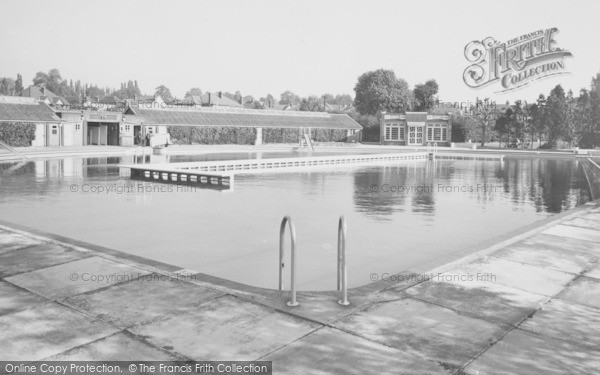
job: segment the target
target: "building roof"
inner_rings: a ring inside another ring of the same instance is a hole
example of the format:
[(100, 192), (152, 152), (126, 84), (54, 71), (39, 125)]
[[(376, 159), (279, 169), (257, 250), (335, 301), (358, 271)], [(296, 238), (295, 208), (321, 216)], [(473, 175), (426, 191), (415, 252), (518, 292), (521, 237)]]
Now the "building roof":
[(192, 96), (192, 101), (193, 99), (194, 104), (210, 106), (219, 106), (238, 107), (242, 107), (242, 105), (236, 101), (229, 98), (221, 94), (221, 96), (217, 93), (212, 93), (208, 92), (199, 97), (197, 96)]
[(25, 97), (0, 96), (0, 122), (32, 122), (36, 123), (43, 122), (60, 122), (60, 119), (56, 116), (54, 112), (48, 105), (33, 98)]
[(131, 107), (126, 111), (126, 115), (131, 114), (138, 116), (143, 119), (144, 124), (152, 126), (215, 126), (238, 127), (285, 128), (302, 128), (343, 129), (351, 129), (362, 130), (362, 126), (345, 114), (331, 114), (323, 112), (301, 112), (252, 109), (225, 107), (208, 107), (188, 109), (177, 108), (173, 109), (151, 109)]
[(31, 85), (30, 86), (22, 91), (21, 96), (24, 97), (29, 97), (38, 99), (44, 99), (49, 98), (51, 102), (53, 98), (58, 97), (60, 97), (49, 90), (41, 86)]
[(122, 119), (125, 124), (141, 125), (143, 123), (143, 119), (138, 116), (131, 114), (125, 114)]

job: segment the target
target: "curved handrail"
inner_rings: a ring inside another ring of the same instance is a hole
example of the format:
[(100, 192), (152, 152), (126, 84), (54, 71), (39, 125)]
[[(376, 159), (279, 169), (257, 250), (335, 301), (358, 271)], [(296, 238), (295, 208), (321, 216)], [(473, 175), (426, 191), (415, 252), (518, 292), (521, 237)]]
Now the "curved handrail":
[(342, 290), (342, 299), (338, 302), (342, 305), (348, 305), (347, 278), (346, 251), (346, 239), (347, 229), (345, 217), (341, 215), (339, 220), (338, 227), (338, 257), (337, 272), (338, 270), (337, 279), (337, 284), (338, 290)]
[(290, 216), (286, 215), (283, 219), (280, 226), (279, 256), (279, 291), (283, 290), (283, 279), (284, 257), (284, 237), (286, 225), (287, 223), (290, 229), (291, 241), (291, 300), (286, 304), (289, 306), (298, 306), (299, 304), (296, 299), (296, 236), (295, 227)]

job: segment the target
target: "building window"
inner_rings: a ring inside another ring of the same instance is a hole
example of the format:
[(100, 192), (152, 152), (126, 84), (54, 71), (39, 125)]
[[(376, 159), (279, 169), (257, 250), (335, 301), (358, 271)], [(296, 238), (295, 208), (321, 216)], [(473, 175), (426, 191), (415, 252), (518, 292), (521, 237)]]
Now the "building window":
[(52, 135), (57, 135), (58, 133), (58, 127), (55, 125), (53, 125), (51, 129)]
[(447, 127), (446, 125), (438, 124), (430, 124), (427, 128), (427, 136), (426, 138), (428, 142), (446, 142), (447, 140)]
[(131, 129), (130, 126), (131, 125), (125, 125), (125, 132), (129, 133)]
[(385, 126), (385, 140), (388, 141), (403, 141), (405, 137), (405, 131), (404, 126), (398, 123), (386, 123)]
[(80, 130), (80, 124), (75, 124), (75, 130), (78, 131)]

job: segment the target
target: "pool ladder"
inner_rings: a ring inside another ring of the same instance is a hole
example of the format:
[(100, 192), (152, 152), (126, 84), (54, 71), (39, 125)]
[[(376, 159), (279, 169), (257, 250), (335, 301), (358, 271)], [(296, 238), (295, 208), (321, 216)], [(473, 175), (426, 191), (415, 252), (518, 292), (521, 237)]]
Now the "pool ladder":
[(432, 144), (431, 142), (428, 142), (426, 146), (427, 146), (426, 152), (430, 158), (435, 159), (436, 154), (437, 156), (438, 148), (438, 143), (436, 142)]
[[(291, 295), (291, 300), (286, 303), (291, 307), (298, 306), (296, 284), (296, 252), (297, 248), (295, 227), (290, 216), (286, 215), (283, 219), (280, 226), (279, 257), (279, 291), (283, 290), (283, 282), (284, 256), (284, 237), (286, 226), (289, 227), (291, 239), (291, 279), (290, 283)], [(345, 306), (349, 305), (347, 286), (346, 244), (346, 237), (347, 229), (345, 217), (341, 215), (338, 223), (337, 264), (337, 289), (342, 291), (342, 299), (338, 301), (339, 304)]]

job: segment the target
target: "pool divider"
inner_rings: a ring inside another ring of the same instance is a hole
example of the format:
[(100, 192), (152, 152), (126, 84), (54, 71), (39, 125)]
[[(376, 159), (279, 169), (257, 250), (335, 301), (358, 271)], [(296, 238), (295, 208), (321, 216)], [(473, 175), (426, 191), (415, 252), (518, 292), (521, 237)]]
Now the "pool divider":
[(420, 160), (424, 161), (430, 158), (443, 159), (503, 160), (504, 155), (492, 154), (476, 154), (448, 152), (438, 152), (434, 155), (426, 152), (399, 152), (401, 153), (344, 155), (304, 157), (235, 160), (192, 162), (118, 165), (119, 167), (129, 169), (131, 173), (131, 178), (168, 183), (179, 183), (199, 185), (205, 187), (220, 189), (229, 189), (233, 187), (234, 175), (239, 174), (248, 174), (301, 170), (312, 167), (333, 167), (337, 166), (395, 162), (401, 161)]

